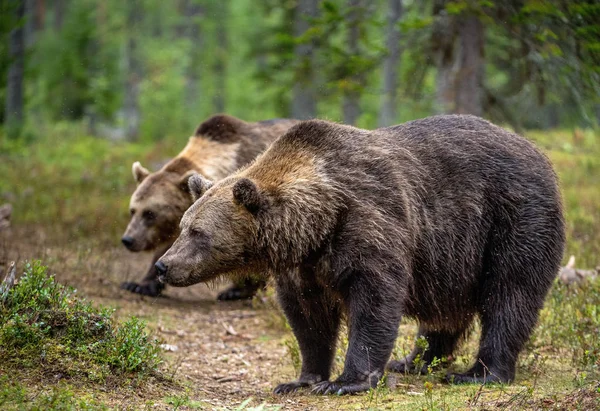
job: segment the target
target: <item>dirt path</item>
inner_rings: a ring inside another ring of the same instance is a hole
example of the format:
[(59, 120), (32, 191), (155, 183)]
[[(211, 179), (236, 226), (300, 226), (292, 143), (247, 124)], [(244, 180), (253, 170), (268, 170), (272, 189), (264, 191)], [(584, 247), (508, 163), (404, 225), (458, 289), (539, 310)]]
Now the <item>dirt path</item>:
[[(14, 228), (9, 242), (6, 237), (0, 252), (0, 262), (14, 260), (22, 262), (29, 259), (41, 259), (61, 283), (75, 287), (79, 294), (97, 304), (115, 308), (116, 317), (127, 319), (133, 315), (146, 320), (150, 329), (164, 343), (166, 363), (163, 368), (166, 375), (173, 376), (178, 385), (162, 392), (160, 385), (151, 386), (130, 392), (118, 392), (106, 397), (111, 405), (142, 407), (150, 401), (155, 404), (153, 409), (171, 409), (168, 397), (184, 398), (189, 403), (210, 409), (235, 408), (247, 399), (253, 398), (248, 405), (277, 404), (286, 409), (323, 409), (302, 396), (278, 397), (271, 395), (272, 388), (278, 383), (293, 379), (296, 373), (284, 342), (291, 337), (291, 332), (285, 329), (281, 315), (274, 309), (272, 298), (266, 297), (256, 302), (219, 302), (215, 300), (219, 289), (201, 285), (184, 288), (167, 288), (165, 297), (153, 298), (139, 296), (120, 289), (119, 285), (122, 281), (140, 279), (151, 259), (149, 254), (133, 254), (119, 247), (101, 249), (90, 244), (52, 241), (48, 233), (34, 228)], [(226, 287), (229, 283), (223, 282), (220, 287)]]
[[(573, 382), (578, 373), (570, 365), (551, 357), (545, 364), (543, 372), (539, 375), (536, 361), (528, 366), (529, 358), (537, 358), (537, 353), (523, 352), (517, 383), (506, 387), (450, 386), (442, 384), (439, 376), (390, 376), (383, 390), (355, 396), (339, 397), (318, 397), (303, 393), (281, 397), (272, 395), (271, 390), (276, 384), (294, 379), (296, 375), (287, 343), (293, 346), (293, 337), (270, 295), (252, 302), (217, 302), (215, 298), (219, 290), (200, 285), (184, 288), (168, 288), (164, 298), (142, 297), (119, 289), (120, 282), (141, 279), (149, 263), (150, 255), (129, 253), (117, 244), (100, 246), (84, 241), (65, 241), (58, 232), (49, 233), (36, 227), (26, 228), (14, 228), (9, 237), (0, 238), (0, 270), (9, 260), (19, 260), (19, 270), (26, 259), (41, 259), (61, 283), (75, 287), (81, 295), (97, 304), (115, 308), (115, 315), (125, 320), (134, 315), (147, 321), (150, 331), (165, 344), (163, 374), (170, 378), (124, 387), (108, 387), (73, 383), (78, 393), (119, 409), (183, 410), (188, 409), (255, 409), (270, 410), (276, 405), (285, 410), (369, 409), (470, 409), (503, 407), (508, 404), (507, 409), (542, 408), (576, 408), (583, 404), (594, 404), (580, 409), (591, 409), (600, 404), (600, 394), (587, 390), (580, 394)], [(478, 341), (471, 337), (457, 355), (456, 366), (466, 367), (472, 358)], [(402, 325), (398, 345), (406, 352), (413, 344), (415, 325), (410, 323)], [(335, 361), (338, 373), (342, 365), (344, 352), (338, 348)], [(25, 382), (32, 389), (48, 389), (44, 382)], [(245, 408), (239, 406), (250, 398)]]

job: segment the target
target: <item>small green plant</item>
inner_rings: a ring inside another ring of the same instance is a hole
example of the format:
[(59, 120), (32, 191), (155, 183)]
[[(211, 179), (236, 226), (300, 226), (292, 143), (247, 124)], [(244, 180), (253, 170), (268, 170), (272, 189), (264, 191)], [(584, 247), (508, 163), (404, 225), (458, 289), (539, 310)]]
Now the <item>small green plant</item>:
[(557, 352), (564, 351), (560, 354), (570, 355), (573, 365), (600, 378), (600, 342), (598, 338), (600, 334), (600, 280), (589, 280), (576, 285), (565, 285), (557, 280), (549, 293), (545, 307), (541, 312), (539, 325), (532, 340), (533, 347), (547, 347), (544, 349)]
[(25, 265), (25, 273), (0, 302), (0, 350), (0, 370), (6, 371), (11, 368), (36, 367), (64, 376), (84, 376), (92, 380), (103, 380), (108, 376), (136, 373), (140, 375), (155, 370), (161, 361), (158, 341), (149, 337), (143, 323), (135, 317), (121, 325), (112, 319), (112, 311), (106, 308), (96, 309), (89, 303), (77, 297), (74, 290), (57, 283), (40, 261), (34, 261)]
[(84, 398), (78, 398), (74, 392), (65, 384), (60, 384), (53, 386), (48, 390), (31, 395), (18, 381), (11, 380), (8, 376), (0, 377), (0, 409), (9, 409), (52, 410), (108, 410), (108, 407), (93, 400), (88, 400)]
[(302, 361), (298, 343), (294, 337), (289, 337), (284, 340), (284, 344), (286, 347), (290, 356), (296, 374), (299, 374), (301, 369)]
[(423, 358), (423, 354), (429, 349), (429, 344), (426, 338), (420, 335), (415, 342), (416, 347), (420, 350), (420, 354), (417, 354), (413, 361), (413, 364), (419, 375), (421, 375), (422, 371), (426, 368), (427, 364)]

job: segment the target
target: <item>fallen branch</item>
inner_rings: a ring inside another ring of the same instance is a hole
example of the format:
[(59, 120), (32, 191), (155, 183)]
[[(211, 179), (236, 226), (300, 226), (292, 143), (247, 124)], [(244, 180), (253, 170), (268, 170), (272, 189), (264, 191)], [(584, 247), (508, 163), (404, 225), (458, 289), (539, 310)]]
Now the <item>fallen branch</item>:
[(575, 256), (571, 256), (566, 266), (561, 268), (559, 274), (559, 279), (565, 283), (569, 284), (572, 283), (577, 283), (587, 278), (593, 279), (599, 275), (600, 267), (591, 270), (577, 269), (575, 267)]
[(1, 206), (0, 207), (0, 231), (9, 227), (10, 225), (10, 219), (12, 212), (12, 206), (9, 204), (5, 204)]
[(16, 265), (14, 261), (12, 261), (9, 267), (7, 276), (4, 279), (0, 285), (0, 301), (4, 301), (10, 289), (14, 286), (16, 275)]

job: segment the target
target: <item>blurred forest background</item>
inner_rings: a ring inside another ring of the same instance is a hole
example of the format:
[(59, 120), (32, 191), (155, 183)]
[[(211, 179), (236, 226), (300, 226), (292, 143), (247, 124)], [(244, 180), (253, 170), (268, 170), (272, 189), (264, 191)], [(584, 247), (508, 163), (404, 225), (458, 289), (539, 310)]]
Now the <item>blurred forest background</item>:
[(15, 226), (29, 225), (72, 240), (101, 242), (104, 247), (120, 247), (119, 239), (128, 222), (128, 200), (135, 187), (130, 166), (136, 160), (154, 170), (182, 149), (198, 123), (221, 111), (250, 122), (280, 117), (306, 118), (319, 117), (369, 128), (394, 124), (437, 113), (473, 113), (522, 132), (548, 153), (560, 176), (568, 222), (568, 254), (577, 254), (578, 263), (594, 268), (600, 261), (600, 3), (596, 0), (555, 1), (535, 0), (423, 0), (221, 0), (0, 0), (0, 204), (11, 203), (14, 209), (12, 220)]
[[(167, 291), (172, 298), (145, 300), (118, 288), (123, 281), (138, 281), (151, 255), (133, 255), (119, 243), (129, 220), (128, 202), (136, 186), (130, 165), (138, 160), (153, 172), (182, 149), (198, 124), (219, 111), (250, 121), (281, 117), (330, 119), (370, 129), (439, 113), (473, 113), (520, 132), (548, 154), (559, 176), (566, 214), (568, 240), (563, 265), (573, 254), (577, 267), (593, 272), (595, 278), (576, 286), (556, 282), (540, 317), (539, 326), (518, 363), (518, 380), (512, 387), (455, 387), (439, 384), (439, 376), (398, 377), (398, 388), (341, 399), (299, 395), (285, 400), (285, 409), (370, 408), (387, 405), (393, 409), (492, 409), (600, 409), (600, 135), (600, 0), (154, 0), (0, 0), (0, 280), (13, 260), (42, 259), (56, 279), (98, 302), (116, 306), (119, 317), (139, 316), (148, 321), (153, 332), (181, 351), (167, 354), (167, 374), (190, 385), (141, 384), (136, 376), (119, 388), (84, 362), (65, 368), (73, 352), (44, 347), (31, 358), (6, 348), (10, 361), (0, 359), (0, 410), (13, 403), (16, 409), (53, 409), (42, 402), (49, 397), (61, 409), (107, 409), (85, 407), (86, 402), (102, 401), (118, 409), (148, 408), (154, 403), (173, 410), (191, 400), (211, 400), (198, 408), (216, 409), (214, 398), (241, 411), (250, 396), (275, 403), (269, 388), (292, 377), (300, 355), (284, 318), (271, 308), (246, 313), (233, 306), (210, 303), (216, 297), (200, 286)], [(413, 346), (415, 324), (408, 321), (394, 351), (399, 359)], [(17, 340), (12, 323), (0, 321), (0, 343)], [(456, 361), (464, 365), (473, 358), (476, 343), (474, 337)], [(78, 407), (62, 406), (64, 394), (80, 402)], [(343, 348), (339, 348), (335, 358), (341, 371)], [(288, 363), (282, 374), (273, 364)], [(267, 300), (255, 299), (256, 309)]]
[(226, 112), (246, 120), (259, 120), (276, 117), (326, 118), (371, 129), (441, 112), (472, 113), (515, 128), (596, 127), (600, 121), (600, 3), (595, 0), (453, 0), (234, 0), (222, 1), (200, 0), (0, 0), (0, 119), (8, 136), (35, 138), (42, 125), (66, 121), (84, 122), (88, 134), (115, 139), (150, 142), (171, 135), (189, 135), (197, 124), (215, 112)]

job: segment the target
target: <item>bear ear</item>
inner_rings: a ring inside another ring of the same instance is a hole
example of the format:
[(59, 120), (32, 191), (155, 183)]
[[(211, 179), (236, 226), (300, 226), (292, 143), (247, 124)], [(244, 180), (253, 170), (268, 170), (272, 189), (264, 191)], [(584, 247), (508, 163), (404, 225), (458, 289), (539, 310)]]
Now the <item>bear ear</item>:
[(247, 208), (252, 213), (257, 212), (262, 206), (264, 202), (262, 196), (254, 182), (246, 178), (242, 178), (236, 182), (233, 187), (233, 195), (235, 202)]
[(183, 191), (190, 194), (189, 179), (194, 175), (198, 172), (191, 170), (187, 172), (180, 178), (180, 179), (178, 183), (179, 188)]
[(132, 168), (132, 172), (135, 180), (139, 185), (150, 173), (150, 171), (145, 168), (141, 165), (139, 161), (137, 161), (133, 163)]
[(209, 180), (206, 179), (199, 174), (194, 172), (188, 179), (188, 187), (194, 201), (195, 201), (204, 195), (205, 192), (212, 187), (213, 183)]

